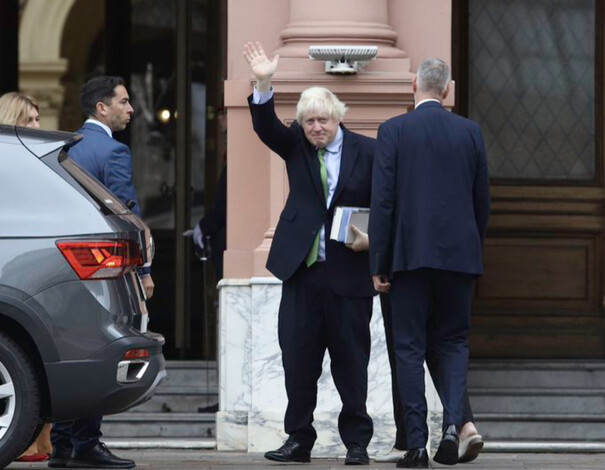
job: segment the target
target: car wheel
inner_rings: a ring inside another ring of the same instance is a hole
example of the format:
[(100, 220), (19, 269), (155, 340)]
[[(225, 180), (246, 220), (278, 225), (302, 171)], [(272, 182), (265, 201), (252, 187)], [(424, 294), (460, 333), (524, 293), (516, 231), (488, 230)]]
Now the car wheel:
[(26, 448), (39, 423), (40, 405), (40, 393), (35, 371), (30, 358), (20, 346), (5, 333), (0, 332), (0, 468), (3, 468), (18, 457)]

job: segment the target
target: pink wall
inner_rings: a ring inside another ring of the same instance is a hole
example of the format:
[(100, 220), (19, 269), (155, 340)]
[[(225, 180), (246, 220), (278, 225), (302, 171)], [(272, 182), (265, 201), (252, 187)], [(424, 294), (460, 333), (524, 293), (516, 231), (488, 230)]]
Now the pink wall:
[(276, 50), (281, 44), (280, 34), (281, 30), (288, 22), (290, 13), (290, 0), (228, 0), (228, 79), (247, 79), (251, 76), (249, 67), (243, 58), (242, 53), (244, 44), (249, 41), (260, 41), (265, 47), (267, 52)]
[(398, 39), (397, 44), (401, 49), (405, 50), (411, 59), (411, 68), (414, 72), (423, 59), (430, 57), (437, 57), (443, 59), (451, 66), (451, 41), (452, 5), (450, 0), (390, 0), (389, 5), (389, 23), (398, 33)]

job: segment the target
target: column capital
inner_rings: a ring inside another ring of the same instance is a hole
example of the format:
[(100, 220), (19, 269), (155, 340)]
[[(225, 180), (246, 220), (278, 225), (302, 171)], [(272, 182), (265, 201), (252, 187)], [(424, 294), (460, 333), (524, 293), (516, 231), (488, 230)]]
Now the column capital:
[(290, 19), (288, 23), (282, 30), (280, 35), (284, 45), (275, 52), (285, 58), (308, 58), (308, 45), (317, 44), (325, 45), (334, 44), (354, 44), (375, 45), (379, 47), (378, 58), (407, 58), (406, 52), (396, 47), (397, 33), (388, 23), (387, 6), (387, 0), (331, 0), (327, 2), (323, 0), (291, 0)]

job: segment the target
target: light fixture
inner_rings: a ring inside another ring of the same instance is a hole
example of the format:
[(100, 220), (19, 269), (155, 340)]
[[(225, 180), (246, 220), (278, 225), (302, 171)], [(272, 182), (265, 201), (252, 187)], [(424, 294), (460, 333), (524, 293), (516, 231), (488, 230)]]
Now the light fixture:
[(165, 109), (160, 109), (157, 113), (157, 118), (161, 123), (166, 124), (170, 121), (171, 117), (171, 115), (170, 110), (163, 108)]
[(316, 60), (321, 60), (325, 61), (325, 72), (333, 74), (354, 74), (365, 66), (365, 63), (375, 58), (378, 51), (378, 47), (369, 45), (311, 45), (309, 48), (309, 58)]

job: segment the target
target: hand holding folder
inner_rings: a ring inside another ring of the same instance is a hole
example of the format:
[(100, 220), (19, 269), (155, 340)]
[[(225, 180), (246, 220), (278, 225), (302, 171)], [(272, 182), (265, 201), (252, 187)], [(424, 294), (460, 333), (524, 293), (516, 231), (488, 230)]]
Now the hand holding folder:
[(360, 231), (367, 234), (369, 221), (369, 208), (338, 206), (335, 210), (330, 236), (330, 239), (349, 244), (353, 243), (356, 237), (356, 235), (351, 228), (351, 226), (355, 226)]
[(354, 235), (354, 239), (350, 243), (345, 243), (347, 247), (356, 252), (369, 251), (369, 239), (368, 234), (358, 229), (355, 225), (351, 225), (350, 228), (351, 231)]

